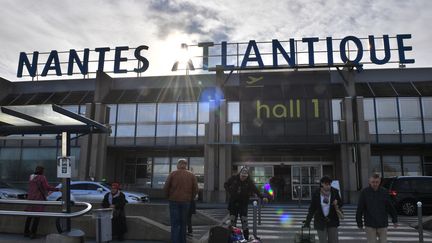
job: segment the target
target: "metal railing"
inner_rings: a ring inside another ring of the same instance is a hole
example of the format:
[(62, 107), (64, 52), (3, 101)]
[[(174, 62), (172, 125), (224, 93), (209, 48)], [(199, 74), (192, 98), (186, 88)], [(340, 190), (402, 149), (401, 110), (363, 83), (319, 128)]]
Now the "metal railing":
[[(15, 216), (25, 216), (44, 217), (67, 218), (79, 217), (91, 211), (92, 207), (91, 203), (83, 202), (75, 202), (74, 205), (77, 206), (84, 206), (85, 208), (84, 210), (69, 213), (51, 212), (42, 211), (44, 212), (23, 211), (5, 210), (0, 210), (0, 215)], [(58, 206), (63, 206), (64, 202), (62, 201), (48, 201), (26, 200), (10, 200), (0, 199), (0, 204), (14, 204), (35, 205)]]

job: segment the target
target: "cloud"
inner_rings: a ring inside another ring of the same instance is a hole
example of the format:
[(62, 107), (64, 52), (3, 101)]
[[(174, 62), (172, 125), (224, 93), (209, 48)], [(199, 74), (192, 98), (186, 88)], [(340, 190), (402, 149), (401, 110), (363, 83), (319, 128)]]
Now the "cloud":
[[(148, 1), (128, 0), (65, 0), (61, 1), (53, 0), (1, 0), (0, 5), (0, 54), (0, 76), (14, 81), (20, 51), (26, 52), (91, 48), (106, 46), (113, 47), (125, 45), (133, 47), (144, 44), (150, 46), (149, 52), (153, 61), (148, 73), (164, 75), (169, 68), (157, 69), (167, 64), (166, 56), (161, 57), (163, 49), (178, 47), (183, 42), (191, 44), (209, 41), (245, 42), (252, 39), (259, 41), (268, 41), (272, 39), (286, 40), (292, 38), (317, 36), (323, 38), (329, 36), (339, 38), (349, 35), (365, 37), (370, 34), (376, 35), (406, 33), (410, 33), (414, 36), (409, 42), (413, 47), (412, 55), (416, 60), (416, 66), (431, 66), (432, 49), (429, 43), (432, 37), (429, 25), (432, 21), (432, 1), (415, 0), (407, 1), (392, 0), (378, 1), (310, 0), (301, 1), (293, 0), (282, 1), (278, 0), (250, 0), (246, 1), (218, 0), (197, 1), (191, 0), (152, 0)], [(170, 55), (167, 50), (163, 55)]]

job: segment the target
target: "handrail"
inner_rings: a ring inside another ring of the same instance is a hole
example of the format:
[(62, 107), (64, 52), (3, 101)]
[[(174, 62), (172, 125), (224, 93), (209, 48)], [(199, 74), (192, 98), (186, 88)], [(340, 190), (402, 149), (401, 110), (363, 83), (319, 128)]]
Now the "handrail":
[[(80, 211), (69, 213), (45, 212), (38, 212), (22, 211), (4, 210), (0, 210), (0, 215), (19, 216), (24, 216), (47, 217), (70, 218), (81, 216), (87, 213), (92, 209), (92, 204), (85, 202), (75, 202), (74, 205), (79, 206), (85, 206), (86, 208)], [(0, 199), (0, 204), (13, 204), (36, 205), (42, 205), (59, 206), (63, 205), (64, 201), (49, 201), (27, 200), (10, 200)]]

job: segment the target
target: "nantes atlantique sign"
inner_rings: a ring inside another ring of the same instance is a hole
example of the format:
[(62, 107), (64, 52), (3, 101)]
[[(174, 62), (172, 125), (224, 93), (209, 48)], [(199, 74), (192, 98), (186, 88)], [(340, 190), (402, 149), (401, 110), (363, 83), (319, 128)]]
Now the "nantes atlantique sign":
[[(392, 37), (385, 35), (377, 37), (370, 35), (366, 38), (368, 46), (364, 46), (361, 39), (354, 36), (347, 36), (341, 39), (337, 46), (333, 37), (326, 37), (324, 40), (317, 37), (307, 37), (296, 40), (292, 38), (283, 42), (276, 39), (271, 40), (271, 47), (272, 63), (265, 64), (260, 51), (259, 46), (255, 40), (250, 40), (247, 44), (245, 52), (236, 54), (242, 59), (239, 69), (246, 69), (251, 66), (263, 69), (268, 66), (275, 68), (288, 66), (294, 68), (301, 64), (312, 68), (318, 66), (315, 61), (316, 49), (317, 44), (322, 44), (325, 46), (326, 58), (324, 65), (331, 66), (335, 65), (335, 60), (339, 60), (343, 63), (349, 62), (355, 66), (367, 62), (372, 64), (381, 65), (388, 63), (391, 61), (403, 64), (415, 63), (415, 59), (408, 59), (405, 55), (407, 51), (412, 51), (412, 47), (403, 42), (411, 38), (411, 34), (399, 34)], [(38, 64), (42, 63), (43, 69), (39, 76), (46, 77), (50, 71), (55, 73), (56, 76), (63, 76), (65, 71), (67, 75), (77, 74), (73, 72), (74, 66), (78, 67), (80, 74), (86, 75), (90, 72), (103, 71), (107, 53), (114, 49), (114, 58), (112, 66), (113, 73), (125, 73), (129, 72), (142, 73), (148, 69), (149, 65), (149, 61), (142, 53), (143, 50), (149, 51), (149, 46), (142, 45), (136, 48), (130, 48), (126, 46), (116, 47), (112, 49), (108, 47), (96, 48), (91, 51), (97, 52), (97, 66), (94, 67), (95, 70), (89, 70), (89, 57), (90, 49), (84, 49), (80, 58), (77, 51), (73, 49), (69, 50), (67, 60), (60, 60), (58, 51), (52, 50), (44, 60), (39, 59), (39, 52), (33, 51), (31, 61), (27, 53), (21, 52), (19, 57), (17, 77), (23, 77), (24, 68), (26, 68), (29, 76), (33, 77), (37, 76)], [(202, 42), (197, 45), (202, 51), (202, 70), (209, 70), (209, 54), (211, 50), (216, 45), (212, 42)], [(220, 56), (220, 61), (217, 66), (228, 68), (233, 68), (233, 65), (229, 65), (227, 60), (230, 55), (227, 50), (230, 43), (224, 42), (220, 42), (220, 53), (214, 56)], [(131, 60), (123, 56), (124, 52), (134, 49), (134, 59), (139, 62), (138, 68), (131, 70), (122, 69), (120, 65)], [(306, 63), (299, 63), (296, 57), (302, 47), (306, 48), (308, 56)], [(67, 70), (61, 70), (61, 63), (67, 63)], [(390, 39), (396, 39), (394, 46), (390, 46)], [(391, 56), (393, 51), (397, 51), (397, 58)], [(376, 42), (382, 44), (382, 47), (376, 49)], [(348, 45), (354, 45), (356, 49), (347, 49)], [(284, 63), (279, 63), (279, 57), (283, 57)], [(289, 43), (287, 47), (284, 47), (285, 42)], [(297, 46), (301, 44), (305, 46)]]

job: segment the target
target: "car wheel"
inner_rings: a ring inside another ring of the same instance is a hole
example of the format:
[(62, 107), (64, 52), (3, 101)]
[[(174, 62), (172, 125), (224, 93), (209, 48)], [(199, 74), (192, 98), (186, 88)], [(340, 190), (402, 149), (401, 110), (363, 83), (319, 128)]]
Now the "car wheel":
[(412, 216), (416, 214), (416, 206), (414, 202), (410, 201), (404, 201), (401, 205), (401, 207), (402, 213), (408, 216)]

